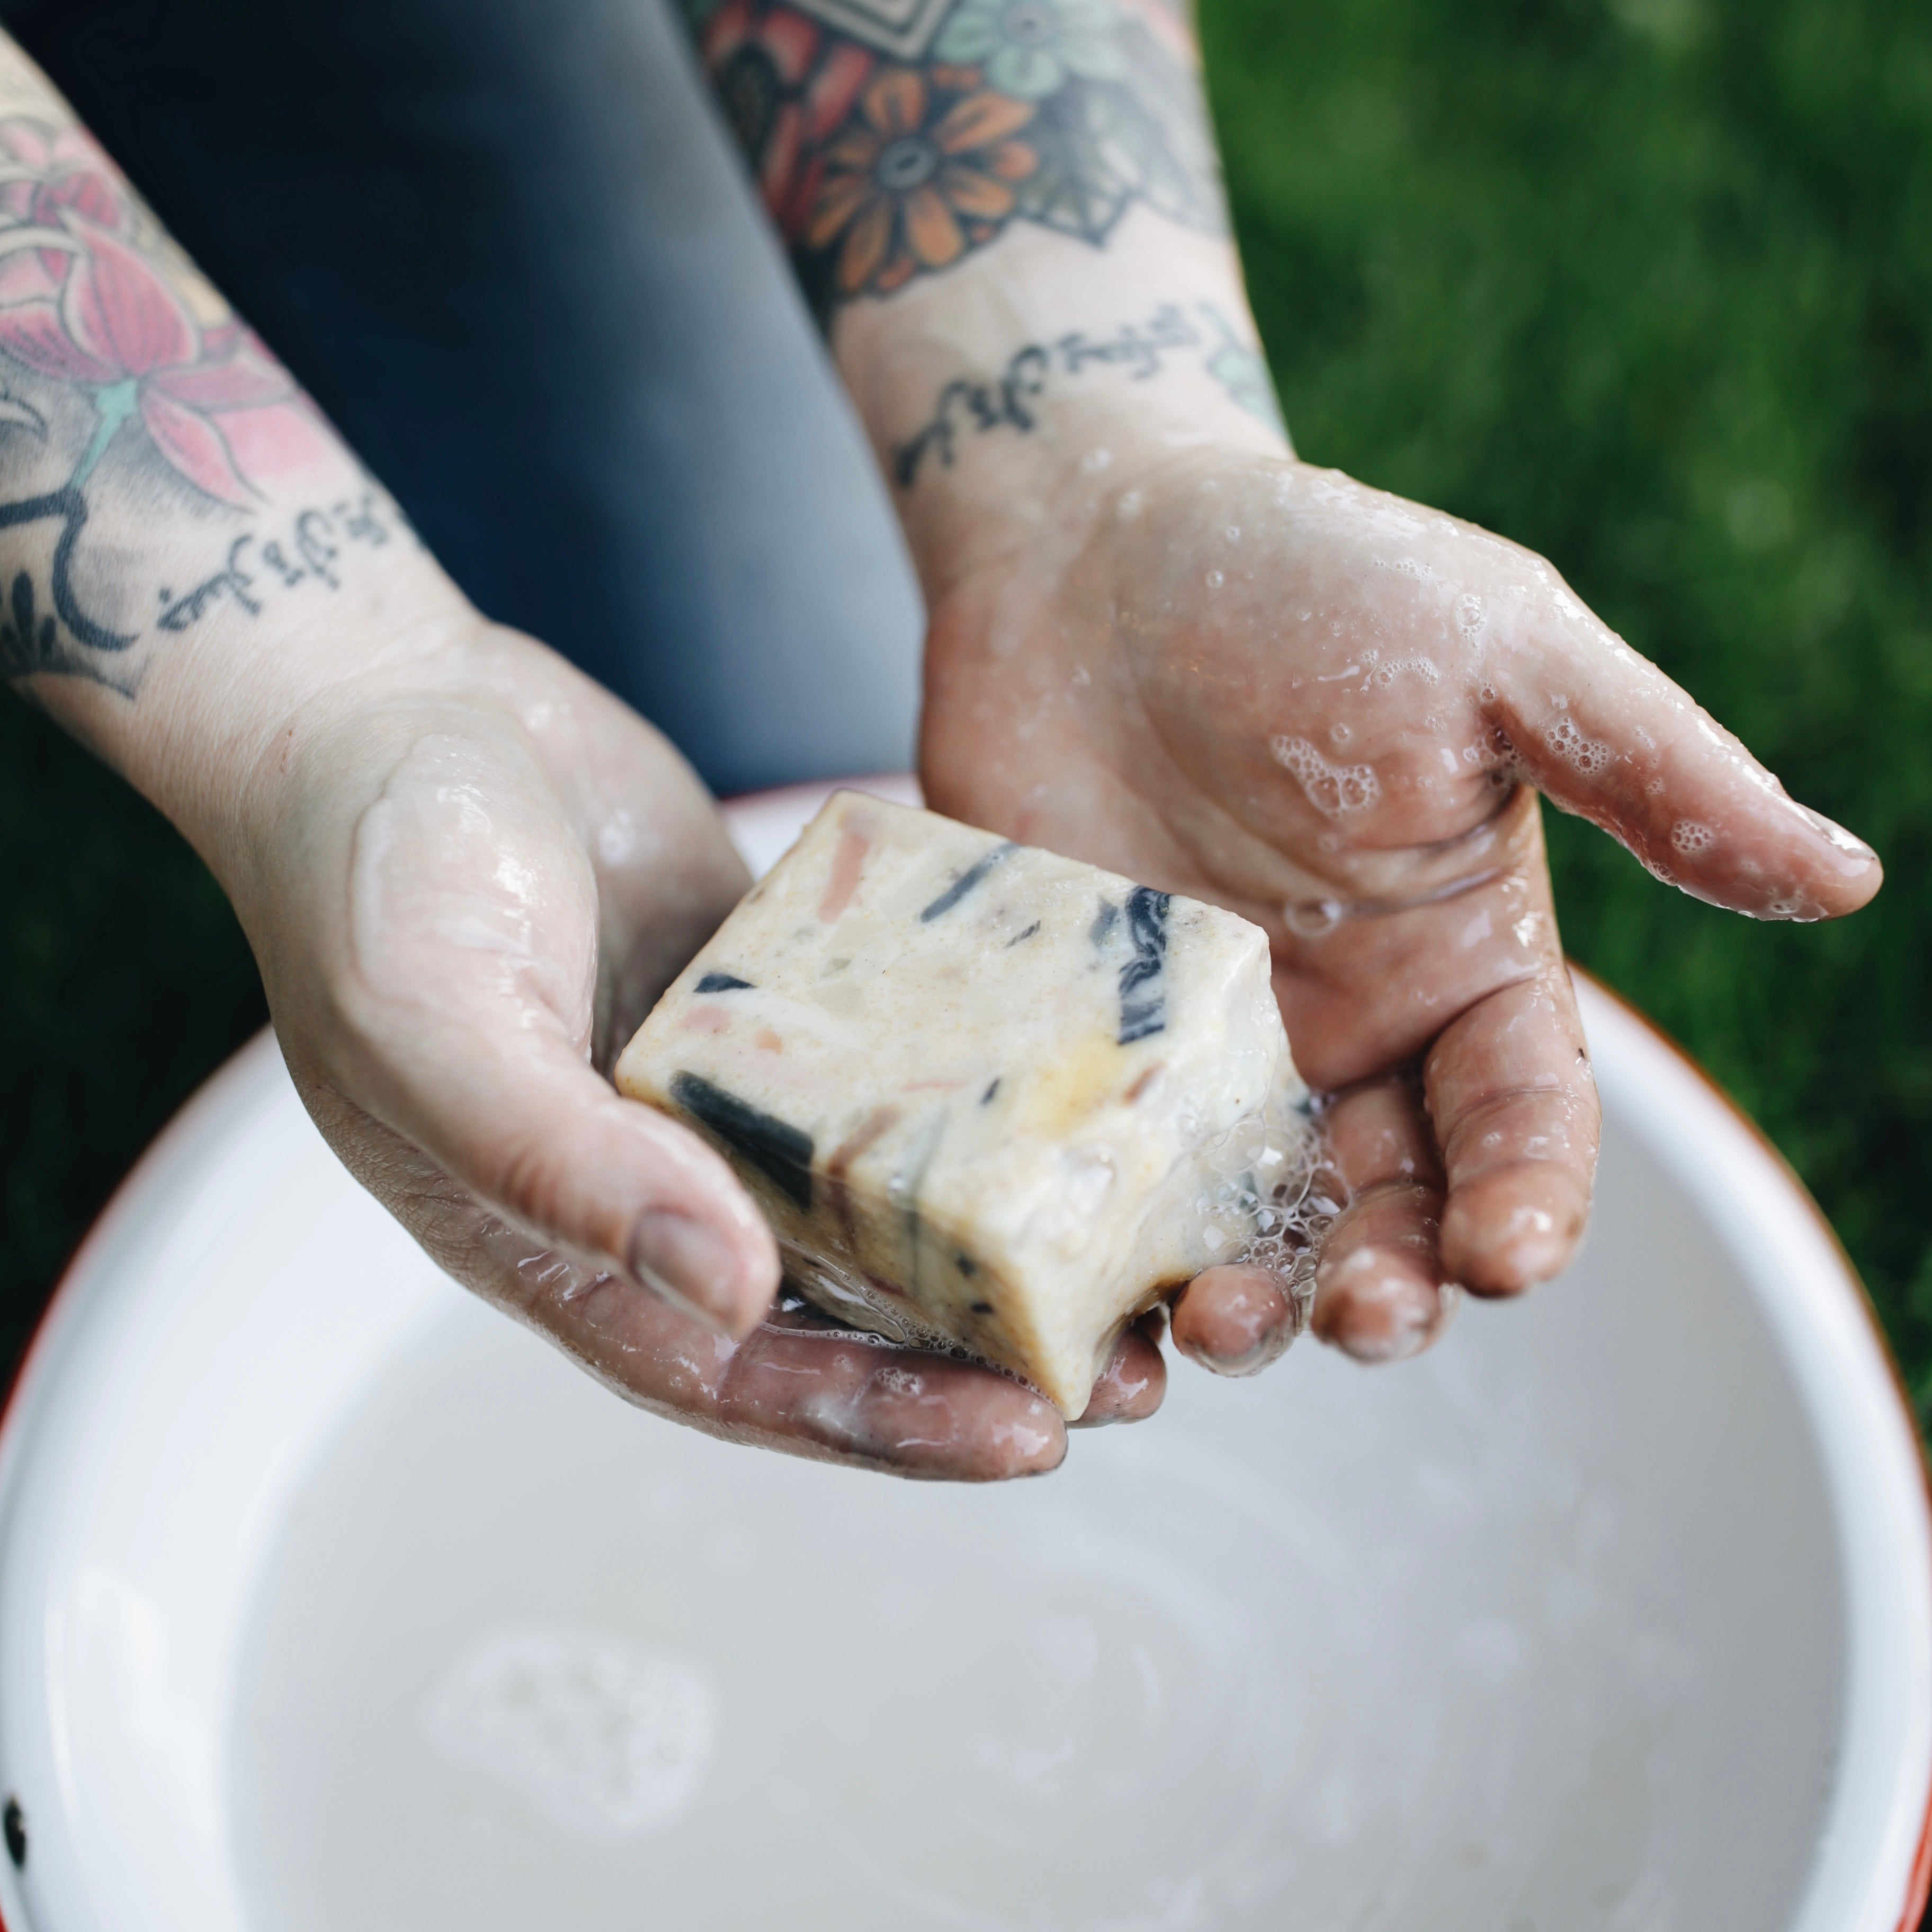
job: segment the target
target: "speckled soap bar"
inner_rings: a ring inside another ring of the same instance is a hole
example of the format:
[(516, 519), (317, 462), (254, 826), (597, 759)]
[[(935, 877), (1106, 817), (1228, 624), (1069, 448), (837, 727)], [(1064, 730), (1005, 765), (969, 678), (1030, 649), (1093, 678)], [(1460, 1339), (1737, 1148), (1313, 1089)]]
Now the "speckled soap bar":
[(848, 792), (835, 794), (776, 868), (748, 894), (650, 1016), (617, 1063), (620, 1089), (692, 1124), (728, 1158), (772, 1222), (794, 1284), (830, 1313), (885, 1336), (962, 1350), (1021, 1376), (1075, 1418), (1124, 1324), (1217, 1258), (1194, 1202), (1214, 1149), (1293, 1078), (1262, 931), (1235, 915), (929, 814)]

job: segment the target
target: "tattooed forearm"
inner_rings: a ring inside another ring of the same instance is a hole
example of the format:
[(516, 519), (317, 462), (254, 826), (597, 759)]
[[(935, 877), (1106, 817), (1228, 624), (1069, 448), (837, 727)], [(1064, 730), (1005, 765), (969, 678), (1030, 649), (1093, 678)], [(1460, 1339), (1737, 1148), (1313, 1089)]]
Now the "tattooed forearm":
[(1100, 245), (1130, 206), (1142, 202), (1189, 226), (1220, 232), (1225, 221), (1219, 174), (1184, 25), (1162, 0), (686, 0), (706, 64), (821, 322), (850, 298), (889, 293), (919, 275), (946, 269), (1023, 221)]
[(1236, 403), (1286, 436), (1264, 362), (1257, 351), (1244, 344), (1214, 304), (1164, 304), (1143, 322), (1128, 324), (1099, 338), (1078, 331), (1047, 343), (1029, 342), (1012, 352), (998, 378), (957, 377), (942, 387), (928, 421), (891, 451), (891, 472), (902, 489), (913, 487), (928, 457), (949, 470), (955, 462), (959, 436), (1008, 430), (1026, 435), (1037, 428), (1040, 404), (1055, 381), (1096, 368), (1124, 370), (1132, 381), (1148, 381), (1162, 374), (1173, 354), (1190, 353)]
[(352, 470), (352, 462), (293, 382), (188, 261), (118, 170), (16, 52), (0, 38), (0, 676), (66, 674), (134, 696), (147, 668), (144, 643), (191, 628), (219, 607), (254, 614), (276, 555), (296, 556), (302, 574), (329, 581), (344, 542), (386, 542), (397, 512), (331, 495), (328, 508), (285, 509), (293, 490)]

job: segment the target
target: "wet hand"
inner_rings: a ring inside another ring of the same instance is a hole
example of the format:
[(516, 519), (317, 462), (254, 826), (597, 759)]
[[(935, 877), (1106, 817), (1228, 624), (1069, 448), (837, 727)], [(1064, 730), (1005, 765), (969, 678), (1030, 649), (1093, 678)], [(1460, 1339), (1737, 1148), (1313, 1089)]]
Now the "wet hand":
[[(256, 777), (224, 874), (261, 962), (281, 1046), (306, 1105), (344, 1162), (455, 1279), (544, 1336), (628, 1400), (731, 1439), (913, 1475), (978, 1480), (1049, 1469), (1066, 1450), (1062, 1420), (1044, 1400), (989, 1371), (877, 1345), (772, 1310), (780, 1262), (771, 1234), (723, 1161), (684, 1127), (615, 1093), (603, 1071), (662, 990), (749, 884), (706, 794), (667, 742), (604, 692), (530, 640), (465, 621), (432, 650), (410, 654), (406, 678), (308, 704), (286, 725)], [(1159, 1400), (1159, 1356), (1134, 1337), (1118, 1354), (1099, 1414), (1141, 1413)]]
[[(1348, 1202), (1325, 1241), (1317, 1276), (1316, 1330), (1363, 1360), (1408, 1355), (1440, 1331), (1457, 1288), (1510, 1296), (1560, 1271), (1583, 1236), (1597, 1154), (1599, 1108), (1554, 916), (1537, 794), (1604, 827), (1666, 883), (1754, 917), (1810, 920), (1851, 912), (1878, 889), (1879, 861), (1859, 841), (1793, 801), (1740, 743), (1592, 614), (1541, 559), (1470, 526), (1281, 456), (1198, 452), (1070, 493), (1064, 518), (1032, 542), (978, 566), (933, 598), (921, 771), (934, 808), (1235, 910), (1268, 932), (1277, 992), (1299, 1067), (1327, 1094), (1334, 1167)], [(1280, 1351), (1293, 1311), (1250, 1270), (1213, 1270), (1176, 1304), (1176, 1344), (1211, 1366), (1250, 1369)]]

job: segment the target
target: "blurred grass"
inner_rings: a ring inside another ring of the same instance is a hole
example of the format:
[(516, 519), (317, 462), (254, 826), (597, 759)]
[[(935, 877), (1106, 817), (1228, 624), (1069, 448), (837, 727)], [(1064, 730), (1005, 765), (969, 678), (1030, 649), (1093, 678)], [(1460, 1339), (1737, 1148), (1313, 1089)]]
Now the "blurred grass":
[[(1302, 453), (1480, 521), (1546, 553), (1610, 622), (1738, 730), (1798, 795), (1874, 841), (1890, 877), (1876, 906), (1840, 927), (1756, 928), (1661, 889), (1594, 832), (1561, 819), (1550, 826), (1567, 940), (1576, 956), (1658, 1018), (1766, 1124), (1826, 1207), (1870, 1285), (1921, 1408), (1932, 1420), (1932, 1040), (1927, 1022), (1932, 722), (1932, 8), (1860, 0), (1362, 0), (1323, 8), (1268, 0), (1203, 0), (1203, 27), (1236, 214), (1262, 328)], [(0, 708), (0, 1364), (98, 1206), (175, 1106), (264, 1016), (247, 951), (212, 883), (154, 814), (22, 704)]]
[(1545, 553), (1608, 622), (1737, 731), (1797, 796), (1869, 838), (1887, 863), (1888, 885), (1873, 907), (1840, 926), (1758, 928), (1663, 888), (1590, 827), (1548, 814), (1564, 938), (1573, 955), (1657, 1018), (1762, 1123), (1820, 1198), (1868, 1281), (1926, 1424), (1932, 1414), (1932, 8), (1868, 0), (1363, 0), (1321, 9), (1268, 0), (1202, 0), (1203, 34), (1234, 211), (1259, 322), (1300, 454), (1472, 519)]
[(220, 890), (172, 829), (118, 778), (24, 704), (0, 694), (0, 1391), (45, 1294), (88, 1222), (149, 1139), (202, 1078), (266, 1018), (253, 962)]

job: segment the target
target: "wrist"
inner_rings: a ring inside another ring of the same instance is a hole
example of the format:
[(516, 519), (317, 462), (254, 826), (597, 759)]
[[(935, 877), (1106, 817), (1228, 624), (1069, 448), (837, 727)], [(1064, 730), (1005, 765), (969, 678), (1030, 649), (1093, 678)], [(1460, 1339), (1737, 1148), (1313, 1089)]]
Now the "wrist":
[(931, 606), (962, 579), (1018, 548), (1077, 550), (1100, 503), (1186, 451), (1216, 448), (1281, 457), (1289, 450), (1229, 246), (1137, 212), (1099, 256), (1040, 230), (1009, 235), (997, 253), (884, 301), (859, 304), (839, 316), (834, 349), (886, 477)]
[(94, 613), (109, 647), (78, 651), (58, 632), (65, 658), (28, 682), (33, 697), (171, 819), (215, 868), (251, 773), (286, 722), (311, 709), (333, 688), (406, 684), (440, 638), (481, 620), (419, 542), (399, 508), (330, 437), (311, 460), (241, 515), (226, 512), (142, 524), (118, 489), (98, 493), (88, 536), (112, 571), (95, 562), (71, 592)]

